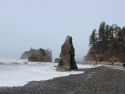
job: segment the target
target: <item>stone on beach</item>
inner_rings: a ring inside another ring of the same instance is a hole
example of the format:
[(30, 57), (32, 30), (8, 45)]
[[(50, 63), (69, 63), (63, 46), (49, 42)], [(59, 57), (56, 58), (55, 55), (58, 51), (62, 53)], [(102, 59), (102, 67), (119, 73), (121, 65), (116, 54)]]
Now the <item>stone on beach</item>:
[(75, 50), (72, 43), (72, 37), (68, 36), (67, 35), (65, 42), (62, 46), (61, 48), (60, 59), (59, 63), (56, 69), (58, 71), (67, 71), (75, 69), (79, 69), (78, 68), (75, 61), (74, 57), (75, 55), (74, 50)]

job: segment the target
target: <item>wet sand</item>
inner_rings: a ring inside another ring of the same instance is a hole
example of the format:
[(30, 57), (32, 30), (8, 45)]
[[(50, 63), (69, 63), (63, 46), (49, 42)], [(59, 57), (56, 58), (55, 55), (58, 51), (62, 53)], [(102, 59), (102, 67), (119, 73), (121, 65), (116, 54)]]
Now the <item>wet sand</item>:
[(125, 71), (125, 67), (124, 69), (122, 65), (110, 65), (102, 64), (104, 65), (100, 65), (106, 67), (113, 69), (117, 69)]

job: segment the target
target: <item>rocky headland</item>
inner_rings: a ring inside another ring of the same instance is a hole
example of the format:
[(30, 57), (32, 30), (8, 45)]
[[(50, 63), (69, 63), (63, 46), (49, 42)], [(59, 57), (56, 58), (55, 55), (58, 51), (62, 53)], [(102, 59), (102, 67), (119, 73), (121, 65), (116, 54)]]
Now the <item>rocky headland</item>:
[(90, 61), (107, 62), (112, 62), (110, 63), (118, 62), (125, 63), (125, 27), (120, 28), (122, 27), (117, 26), (117, 24), (113, 24), (110, 26), (105, 23), (106, 22), (101, 22), (101, 23), (98, 30), (93, 29), (92, 33), (89, 38), (89, 44), (90, 48), (87, 54), (84, 58), (86, 61)]

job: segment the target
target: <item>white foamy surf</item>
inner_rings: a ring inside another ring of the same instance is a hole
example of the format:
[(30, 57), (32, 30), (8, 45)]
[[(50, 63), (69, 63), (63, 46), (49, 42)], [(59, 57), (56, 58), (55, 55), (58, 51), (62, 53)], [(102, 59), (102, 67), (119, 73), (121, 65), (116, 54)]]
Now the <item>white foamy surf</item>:
[[(1, 62), (0, 67), (0, 87), (7, 86), (11, 87), (16, 86), (23, 86), (29, 82), (27, 81), (34, 81), (47, 80), (55, 78), (53, 77), (67, 76), (71, 74), (76, 74), (83, 73), (83, 71), (75, 71), (61, 72), (55, 71), (56, 69), (57, 68), (53, 66), (57, 66), (58, 63), (46, 62), (29, 62), (25, 59), (14, 59), (4, 58), (0, 58), (0, 64)], [(91, 68), (96, 66), (88, 65), (77, 64), (78, 68)], [(26, 65), (25, 62), (28, 62)]]

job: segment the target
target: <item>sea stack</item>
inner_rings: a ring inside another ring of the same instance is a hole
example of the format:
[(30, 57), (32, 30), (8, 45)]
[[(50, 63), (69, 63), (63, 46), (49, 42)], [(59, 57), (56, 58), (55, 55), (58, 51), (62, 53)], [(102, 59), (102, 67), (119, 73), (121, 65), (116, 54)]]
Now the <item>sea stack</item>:
[(59, 58), (55, 58), (54, 62), (57, 63), (59, 63), (60, 59)]
[(74, 69), (78, 69), (74, 58), (75, 55), (74, 50), (75, 50), (72, 43), (72, 37), (68, 36), (67, 36), (65, 41), (61, 48), (60, 59), (59, 63), (56, 69), (58, 71), (69, 71)]
[(27, 59), (31, 62), (52, 62), (52, 58), (48, 55), (45, 53), (44, 49), (42, 49), (40, 48), (38, 52), (38, 54), (33, 54)]

